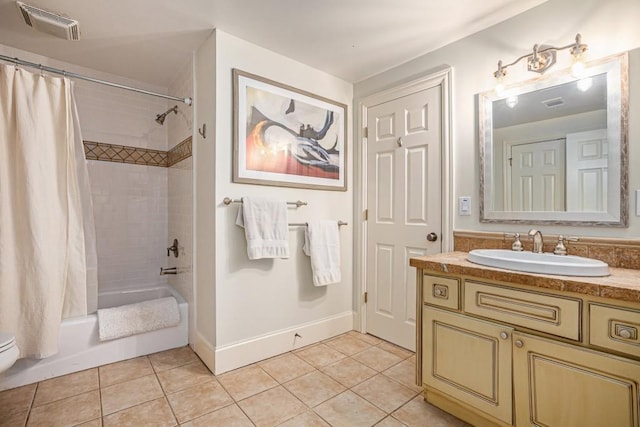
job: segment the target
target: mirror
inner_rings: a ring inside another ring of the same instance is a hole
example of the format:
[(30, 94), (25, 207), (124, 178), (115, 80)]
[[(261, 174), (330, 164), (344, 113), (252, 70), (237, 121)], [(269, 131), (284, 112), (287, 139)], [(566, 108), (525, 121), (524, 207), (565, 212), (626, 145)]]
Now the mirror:
[(478, 95), (480, 162), (480, 222), (614, 226), (627, 227), (628, 214), (627, 165), (628, 57), (627, 53), (587, 64), (583, 78), (575, 79), (568, 70), (512, 86), (500, 97), (493, 91)]

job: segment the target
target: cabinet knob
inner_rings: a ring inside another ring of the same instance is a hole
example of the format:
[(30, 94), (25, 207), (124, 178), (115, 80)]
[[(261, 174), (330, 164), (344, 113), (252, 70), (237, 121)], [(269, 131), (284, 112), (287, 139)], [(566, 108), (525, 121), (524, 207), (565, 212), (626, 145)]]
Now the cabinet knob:
[(435, 295), (438, 296), (442, 296), (443, 294), (443, 293), (442, 289), (440, 289), (436, 288), (434, 291)]
[(631, 333), (628, 329), (620, 329), (618, 333), (618, 335), (622, 338), (627, 339), (631, 338), (632, 334)]
[(505, 339), (507, 339), (509, 335), (508, 334), (508, 333), (503, 331), (503, 332), (500, 333), (500, 338)]
[(521, 348), (525, 345), (524, 344), (522, 340), (519, 339), (514, 342), (514, 343), (516, 347)]

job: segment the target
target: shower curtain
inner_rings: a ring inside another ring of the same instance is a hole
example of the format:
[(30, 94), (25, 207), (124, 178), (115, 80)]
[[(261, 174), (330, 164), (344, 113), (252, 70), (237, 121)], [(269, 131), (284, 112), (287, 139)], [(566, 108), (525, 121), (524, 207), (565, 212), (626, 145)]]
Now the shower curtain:
[(70, 79), (46, 76), (9, 65), (0, 65), (0, 330), (15, 335), (21, 357), (43, 358), (57, 353), (60, 323), (63, 318), (87, 314), (87, 283), (97, 280), (95, 241), (88, 177), (72, 86)]

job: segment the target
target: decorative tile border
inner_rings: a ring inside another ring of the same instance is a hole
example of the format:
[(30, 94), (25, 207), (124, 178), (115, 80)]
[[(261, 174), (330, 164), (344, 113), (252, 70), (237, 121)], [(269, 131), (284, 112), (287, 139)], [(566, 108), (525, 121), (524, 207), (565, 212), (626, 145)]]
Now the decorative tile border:
[[(633, 269), (640, 269), (640, 240), (612, 238), (580, 237), (578, 241), (565, 242), (568, 254), (598, 259), (606, 263), (611, 267)], [(454, 230), (454, 250), (467, 252), (473, 249), (511, 249), (513, 238), (505, 237), (504, 233), (460, 230)], [(553, 252), (558, 239), (557, 235), (545, 234), (543, 252)], [(524, 250), (532, 251), (532, 241), (527, 235), (520, 235)]]
[(161, 167), (169, 167), (191, 156), (192, 154), (192, 137), (189, 137), (184, 140), (168, 151), (157, 150), (128, 146), (110, 144), (90, 141), (83, 141), (84, 145), (85, 156), (87, 160), (93, 160)]
[(178, 163), (183, 160), (192, 156), (192, 137), (190, 136), (178, 144), (168, 151), (168, 168)]

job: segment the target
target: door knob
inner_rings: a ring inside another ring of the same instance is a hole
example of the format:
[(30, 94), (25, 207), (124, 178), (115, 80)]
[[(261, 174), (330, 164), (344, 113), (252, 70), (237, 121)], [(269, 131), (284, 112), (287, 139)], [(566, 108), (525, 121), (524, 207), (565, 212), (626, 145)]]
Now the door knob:
[(427, 241), (432, 242), (433, 242), (437, 241), (438, 237), (436, 233), (432, 232), (426, 236)]

